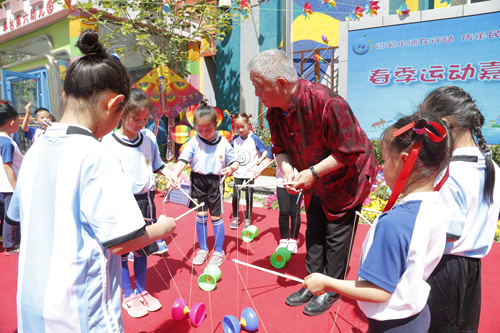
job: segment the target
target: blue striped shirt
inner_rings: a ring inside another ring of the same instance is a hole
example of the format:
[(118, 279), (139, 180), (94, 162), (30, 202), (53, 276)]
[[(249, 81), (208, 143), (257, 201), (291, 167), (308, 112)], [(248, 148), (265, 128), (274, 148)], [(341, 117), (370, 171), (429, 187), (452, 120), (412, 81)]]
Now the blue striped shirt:
[(144, 220), (118, 163), (105, 145), (97, 141), (90, 131), (82, 127), (55, 122), (27, 153), (20, 171), (17, 185), (7, 215), (11, 220), (20, 221), (22, 237), (20, 247), (17, 295), (18, 332), (123, 332), (123, 323), (121, 315), (121, 257), (112, 254), (108, 248), (144, 234)]

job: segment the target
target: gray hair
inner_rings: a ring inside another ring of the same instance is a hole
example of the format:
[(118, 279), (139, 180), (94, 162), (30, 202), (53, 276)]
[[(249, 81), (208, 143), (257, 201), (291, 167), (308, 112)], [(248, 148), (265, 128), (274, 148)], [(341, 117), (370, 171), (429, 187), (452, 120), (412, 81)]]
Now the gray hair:
[(257, 74), (266, 81), (271, 82), (275, 87), (278, 78), (283, 78), (290, 83), (295, 83), (298, 79), (298, 75), (294, 67), (294, 63), (286, 53), (278, 49), (271, 49), (262, 52), (253, 58), (248, 64), (247, 69), (250, 73), (253, 72)]

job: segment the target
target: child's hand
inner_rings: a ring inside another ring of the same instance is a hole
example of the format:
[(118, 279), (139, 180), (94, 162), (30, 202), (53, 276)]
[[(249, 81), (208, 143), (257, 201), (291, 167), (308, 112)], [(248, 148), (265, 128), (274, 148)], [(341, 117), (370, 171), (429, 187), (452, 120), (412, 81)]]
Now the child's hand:
[(31, 112), (30, 113), (30, 108), (32, 104), (32, 102), (30, 102), (25, 106), (26, 116), (29, 117)]
[(259, 166), (258, 166), (253, 170), (252, 177), (254, 179), (258, 178), (261, 174), (261, 171), (259, 171)]
[(221, 171), (223, 175), (223, 176), (227, 177), (231, 175), (234, 172), (231, 166), (227, 167), (221, 170)]
[(171, 235), (174, 231), (177, 225), (175, 219), (171, 217), (168, 217), (162, 214), (158, 218), (158, 222), (156, 223), (160, 223), (164, 226), (165, 230), (165, 231), (162, 237), (166, 237)]
[(173, 188), (179, 189), (180, 187), (180, 182), (178, 178), (176, 177), (174, 178), (168, 178), (168, 181), (166, 187), (166, 192), (170, 192)]
[(326, 284), (326, 280), (328, 277), (322, 274), (318, 273), (313, 273), (307, 276), (306, 276), (303, 283), (303, 287), (307, 287), (311, 293), (312, 293), (317, 296), (324, 294), (327, 290), (325, 290)]

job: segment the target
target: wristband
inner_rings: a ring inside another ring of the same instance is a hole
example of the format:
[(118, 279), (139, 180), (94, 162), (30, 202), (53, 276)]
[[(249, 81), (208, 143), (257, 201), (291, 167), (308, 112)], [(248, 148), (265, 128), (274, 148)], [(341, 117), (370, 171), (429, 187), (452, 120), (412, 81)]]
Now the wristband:
[(309, 169), (316, 180), (320, 178), (319, 177), (313, 166), (312, 166), (310, 167), (309, 168)]

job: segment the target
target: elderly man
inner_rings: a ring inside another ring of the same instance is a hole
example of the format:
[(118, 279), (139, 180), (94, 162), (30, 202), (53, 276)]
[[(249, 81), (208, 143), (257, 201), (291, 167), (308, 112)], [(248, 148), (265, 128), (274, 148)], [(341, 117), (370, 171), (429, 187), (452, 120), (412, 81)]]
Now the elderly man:
[[(351, 248), (357, 224), (356, 212), (361, 210), (363, 200), (367, 197), (370, 189), (370, 179), (376, 175), (377, 166), (371, 143), (355, 118), (347, 102), (334, 92), (323, 85), (299, 79), (293, 63), (285, 53), (276, 49), (262, 52), (251, 60), (247, 68), (257, 96), (268, 109), (267, 117), (271, 132), (273, 147), (272, 151), (276, 156), (276, 160), (284, 174), (284, 183), (294, 183), (285, 187), (289, 193), (294, 194), (304, 190), (307, 215), (306, 244), (306, 269), (308, 273), (319, 272), (335, 278), (345, 279)], [(324, 313), (338, 300), (339, 294), (329, 293), (314, 297), (305, 287), (287, 297), (286, 303), (291, 306), (305, 305), (303, 313), (312, 316)], [(294, 166), (299, 172), (295, 177)]]

